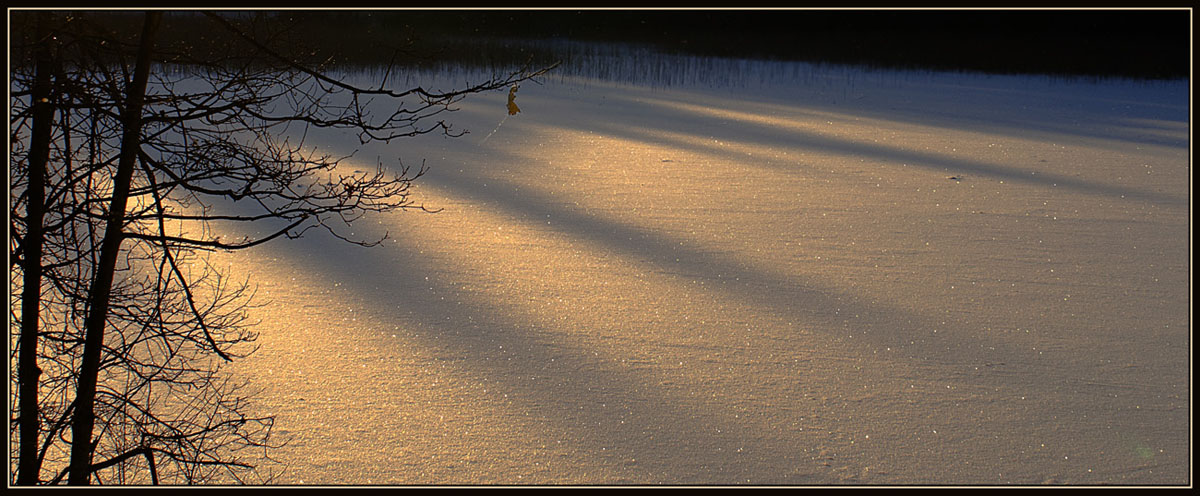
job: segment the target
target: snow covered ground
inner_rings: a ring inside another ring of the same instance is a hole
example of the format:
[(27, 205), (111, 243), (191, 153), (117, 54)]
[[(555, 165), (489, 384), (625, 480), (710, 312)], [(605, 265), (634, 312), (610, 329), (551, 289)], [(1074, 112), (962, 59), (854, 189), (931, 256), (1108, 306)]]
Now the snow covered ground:
[[(234, 368), (263, 390), (259, 409), (277, 415), (277, 432), (292, 441), (274, 455), (288, 466), (280, 482), (296, 484), (1183, 484), (1190, 482), (1190, 185), (1188, 84), (896, 72), (800, 66), (745, 84), (619, 84), (567, 76), (522, 85), (516, 100), (523, 113), (504, 119), (506, 91), (469, 98), (447, 119), (472, 134), (456, 139), (429, 136), (364, 147), (347, 166), (396, 159), (431, 168), (415, 187), (415, 199), (441, 213), (402, 212), (368, 217), (355, 226), (360, 236), (390, 235), (382, 246), (361, 249), (317, 234), (219, 258), (259, 285), (260, 351)], [(354, 140), (329, 140), (332, 148), (351, 151)]]

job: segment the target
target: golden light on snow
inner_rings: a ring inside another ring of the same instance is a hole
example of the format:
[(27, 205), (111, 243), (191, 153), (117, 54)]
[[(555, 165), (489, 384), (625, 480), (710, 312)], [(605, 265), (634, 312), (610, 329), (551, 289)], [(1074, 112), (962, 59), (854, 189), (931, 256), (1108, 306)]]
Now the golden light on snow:
[(1153, 462), (1185, 474), (1186, 435), (1186, 381), (1174, 367), (1186, 361), (1187, 298), (1187, 149), (1149, 139), (1134, 150), (1103, 126), (1082, 131), (1060, 122), (1026, 123), (1014, 109), (942, 91), (903, 93), (908, 103), (881, 87), (837, 106), (815, 97), (621, 89), (587, 89), (565, 85), (523, 88), (520, 114), (503, 121), (503, 93), (456, 114), (478, 133), (459, 140), (415, 140), (407, 155), (429, 157), (430, 173), (416, 184), (417, 199), (440, 214), (397, 213), (369, 218), (355, 230), (366, 237), (390, 233), (384, 245), (366, 250), (312, 237), (229, 256), (274, 302), (263, 312), (261, 351), (241, 368), (266, 390), (265, 407), (279, 415), (278, 428), (296, 439), (280, 456), (293, 465), (292, 479), (316, 483), (713, 483), (1042, 483), (1050, 475), (1065, 482), (1140, 480), (1144, 467), (1135, 463), (1122, 476), (1108, 469), (1121, 446), (1109, 434), (1150, 422), (1167, 426), (1151, 444), (1168, 447)]

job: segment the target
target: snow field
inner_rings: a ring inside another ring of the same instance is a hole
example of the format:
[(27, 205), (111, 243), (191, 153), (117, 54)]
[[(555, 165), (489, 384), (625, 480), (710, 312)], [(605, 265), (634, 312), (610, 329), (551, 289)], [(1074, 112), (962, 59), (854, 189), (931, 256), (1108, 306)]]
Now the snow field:
[[(353, 159), (369, 165), (378, 157), (431, 167), (415, 186), (415, 199), (441, 213), (402, 212), (365, 218), (354, 226), (357, 235), (390, 235), (381, 247), (361, 248), (316, 235), (220, 257), (235, 271), (256, 281), (263, 299), (260, 352), (235, 367), (265, 391), (259, 403), (292, 442), (275, 454), (289, 466), (281, 482), (301, 484), (1181, 484), (1189, 482), (1190, 172), (1186, 83), (1074, 82), (1041, 78), (863, 72), (850, 88), (804, 81), (743, 89), (618, 85), (568, 77), (520, 87), (521, 113), (503, 122), (506, 92), (468, 98), (447, 120), (472, 133), (454, 140), (431, 136), (364, 147)], [(327, 138), (334, 150), (353, 142)]]

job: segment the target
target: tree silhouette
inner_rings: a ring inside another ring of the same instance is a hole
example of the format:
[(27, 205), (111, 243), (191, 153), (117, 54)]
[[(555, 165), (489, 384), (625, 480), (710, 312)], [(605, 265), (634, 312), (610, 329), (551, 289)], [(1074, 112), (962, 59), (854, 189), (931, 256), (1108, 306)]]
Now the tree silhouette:
[[(234, 281), (205, 262), (208, 251), (243, 249), (319, 229), (345, 241), (369, 246), (382, 240), (354, 238), (345, 228), (368, 213), (425, 208), (412, 202), (408, 188), (426, 169), (379, 163), (368, 173), (342, 166), (346, 158), (326, 155), (304, 141), (309, 129), (330, 128), (352, 132), (362, 144), (430, 133), (461, 134), (439, 117), (467, 95), (506, 88), (550, 71), (525, 68), (450, 92), (388, 86), (389, 65), (375, 86), (346, 84), (285, 20), (269, 12), (181, 13), (149, 11), (140, 20), (123, 13), (12, 11), (10, 170), (11, 346), (18, 370), (10, 379), (16, 484), (266, 482), (273, 474), (260, 465), (278, 443), (271, 435), (273, 417), (252, 415), (247, 402), (254, 394), (222, 371), (222, 364), (253, 353), (255, 337), (248, 315), (253, 291), (249, 283)], [(156, 42), (161, 36), (201, 25), (206, 38)], [(252, 237), (231, 235), (239, 225), (252, 225), (265, 234)]]

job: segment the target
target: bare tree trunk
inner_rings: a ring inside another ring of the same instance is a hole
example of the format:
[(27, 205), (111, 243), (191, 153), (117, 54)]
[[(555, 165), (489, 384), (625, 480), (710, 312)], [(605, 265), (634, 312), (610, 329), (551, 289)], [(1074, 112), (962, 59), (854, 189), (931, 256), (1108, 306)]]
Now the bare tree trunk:
[(18, 422), (20, 426), (17, 485), (32, 485), (38, 482), (40, 467), (38, 453), (39, 421), (38, 386), (41, 373), (37, 360), (41, 299), (44, 203), (45, 199), (45, 179), (49, 153), (53, 106), (51, 100), (51, 54), (48, 12), (38, 12), (37, 32), (36, 73), (31, 95), (33, 111), (28, 168), (28, 183), (26, 215), (26, 235), (23, 241), (23, 292), (21, 298), (21, 327), (19, 341), (18, 369), (19, 413)]
[(161, 17), (161, 12), (147, 12), (136, 61), (133, 79), (126, 91), (126, 103), (122, 117), (123, 132), (117, 171), (113, 182), (114, 189), (95, 277), (90, 294), (89, 309), (85, 324), (85, 340), (81, 368), (79, 373), (72, 429), (70, 472), (68, 483), (72, 485), (87, 485), (91, 476), (92, 436), (95, 419), (95, 396), (110, 294), (117, 260), (123, 236), (123, 227), (133, 171), (140, 146), (141, 116), (149, 72), (150, 58), (154, 35)]

